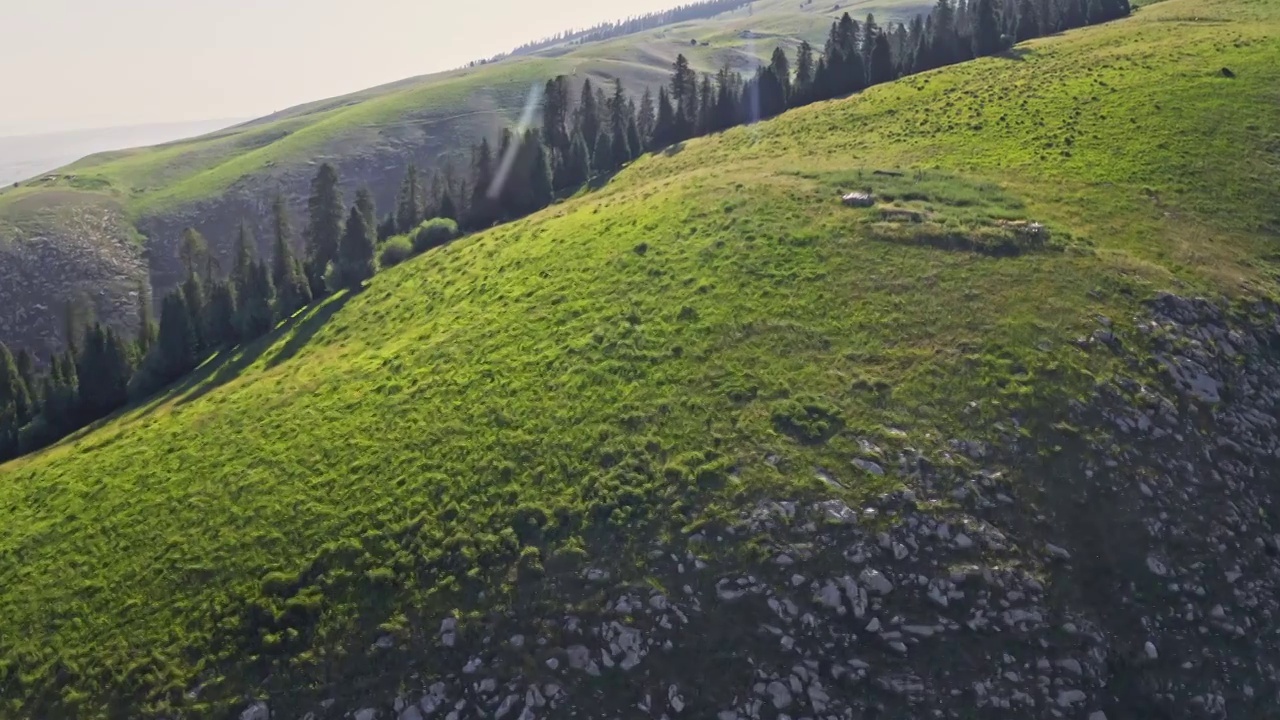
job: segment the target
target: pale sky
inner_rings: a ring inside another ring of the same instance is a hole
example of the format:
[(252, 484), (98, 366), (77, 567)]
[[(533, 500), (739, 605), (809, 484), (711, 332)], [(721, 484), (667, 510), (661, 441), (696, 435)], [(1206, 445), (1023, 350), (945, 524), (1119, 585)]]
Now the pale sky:
[(0, 0), (0, 136), (138, 124), (260, 116), (294, 105), (333, 96), (416, 75), (452, 68), (563, 30), (673, 7), (683, 0), (229, 0)]

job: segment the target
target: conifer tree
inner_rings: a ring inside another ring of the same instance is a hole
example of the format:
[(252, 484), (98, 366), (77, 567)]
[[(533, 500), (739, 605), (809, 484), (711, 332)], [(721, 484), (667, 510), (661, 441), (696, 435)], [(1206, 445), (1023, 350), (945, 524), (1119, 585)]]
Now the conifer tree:
[[(238, 296), (244, 297), (252, 280), (251, 274), (256, 254), (256, 243), (247, 224), (242, 221), (239, 226), (236, 240), (233, 246), (233, 267), (230, 277), (235, 285)], [(192, 305), (193, 310), (199, 309)]]
[[(415, 164), (409, 163), (401, 188), (396, 211), (398, 233), (405, 234), (410, 232), (423, 220), (419, 200), (420, 191), (418, 173)], [(361, 211), (367, 221), (377, 216), (373, 208), (371, 195), (367, 205), (361, 205)], [(362, 191), (368, 197), (367, 191)], [(358, 195), (357, 204), (360, 204)]]
[(635, 114), (631, 113), (628, 118), (626, 135), (628, 147), (631, 149), (632, 159), (639, 158), (644, 152), (645, 144), (639, 131), (637, 118)]
[(859, 49), (863, 64), (868, 73), (868, 85), (873, 84), (870, 80), (870, 70), (876, 41), (881, 32), (881, 28), (877, 23), (873, 14), (869, 12), (862, 27)]
[[(251, 262), (244, 293), (238, 295), (239, 303), (238, 313), (240, 334), (242, 342), (248, 342), (268, 333), (274, 328), (276, 299), (270, 271), (265, 262)], [(361, 229), (362, 234), (368, 236), (369, 230), (366, 222)]]
[(1018, 0), (1014, 36), (1016, 42), (1021, 42), (1039, 37), (1043, 34), (1040, 17), (1034, 0)]
[(796, 64), (796, 75), (794, 80), (790, 105), (796, 107), (807, 104), (811, 101), (815, 70), (813, 48), (807, 41), (803, 41), (797, 51)]
[(542, 140), (548, 148), (554, 165), (553, 171), (558, 171), (569, 151), (570, 139), (568, 124), (570, 104), (570, 90), (567, 76), (561, 75), (547, 82), (544, 93), (543, 110)]
[[(697, 104), (697, 77), (684, 54), (678, 54), (673, 69), (670, 86), (670, 101), (674, 107), (673, 138), (670, 142), (680, 142), (690, 137), (696, 122)], [(661, 115), (661, 107), (658, 114)]]
[(438, 217), (457, 221), (459, 217), (459, 213), (450, 191), (447, 187), (441, 194), (438, 212)]
[(474, 184), (470, 200), (468, 225), (475, 230), (488, 229), (497, 219), (496, 209), (489, 195), (494, 183), (495, 173), (494, 160), (489, 142), (486, 137), (473, 152), (473, 169), (472, 176)]
[[(240, 315), (235, 293), (235, 286), (230, 280), (216, 281), (211, 289), (204, 322), (208, 330), (210, 350), (231, 347), (240, 341), (239, 319)], [(309, 293), (309, 287), (303, 278), (300, 279)]]
[(199, 274), (193, 274), (188, 276), (180, 290), (184, 298), (184, 305), (190, 314), (191, 329), (194, 336), (194, 351), (198, 354), (209, 347), (210, 339), (203, 321), (207, 299), (205, 286)]
[(19, 369), (15, 359), (8, 347), (0, 342), (0, 413), (12, 409), (15, 430), (27, 422), (34, 413), (34, 408), (28, 386)]
[(531, 133), (526, 139), (526, 145), (532, 148), (532, 157), (529, 168), (529, 190), (531, 206), (531, 212), (541, 209), (550, 205), (554, 199), (554, 191), (551, 174), (549, 150), (536, 135)]
[[(355, 203), (361, 210), (362, 215), (366, 221), (370, 236), (377, 239), (377, 212), (373, 196), (366, 186), (357, 191)], [(415, 219), (410, 230), (421, 220), (419, 204), (417, 200), (418, 189), (416, 181), (416, 170), (413, 191), (413, 197), (411, 217)]]
[(641, 147), (652, 147), (651, 142), (655, 127), (656, 119), (656, 109), (651, 89), (646, 87), (641, 99), (636, 119), (637, 127), (642, 143)]
[(666, 89), (664, 88), (659, 91), (658, 105), (654, 128), (651, 138), (651, 149), (656, 150), (664, 148), (677, 142), (676, 113)]
[(592, 166), (596, 176), (606, 175), (614, 170), (616, 166), (611, 140), (608, 134), (601, 132), (597, 139), (592, 156)]
[(307, 254), (306, 269), (313, 297), (323, 296), (326, 291), (324, 280), (326, 269), (336, 256), (338, 245), (342, 236), (343, 203), (338, 184), (338, 176), (333, 167), (326, 163), (320, 167), (312, 184), (311, 194), (308, 203), (308, 223), (306, 228)]
[(341, 287), (357, 290), (367, 280), (373, 276), (376, 269), (375, 262), (375, 242), (368, 232), (367, 225), (358, 207), (353, 206), (351, 210), (340, 246), (336, 263), (336, 278)]
[(139, 280), (138, 285), (138, 302), (139, 302), (137, 343), (140, 356), (145, 356), (155, 341), (158, 330), (155, 320), (152, 295), (150, 282), (146, 280)]
[(179, 257), (187, 275), (198, 275), (207, 282), (213, 275), (213, 259), (207, 242), (203, 235), (193, 228), (188, 227), (183, 233), (179, 248)]
[(601, 110), (597, 103), (597, 96), (590, 79), (586, 79), (583, 85), (579, 104), (576, 115), (576, 128), (586, 138), (595, 138), (599, 135), (601, 128)]
[[(292, 233), (287, 209), (282, 199), (278, 195), (273, 205), (274, 244), (272, 259), (272, 282), (276, 290), (279, 314), (280, 318), (288, 318), (311, 302), (310, 287), (305, 278), (301, 264), (294, 255)], [(233, 297), (231, 306), (235, 307)]]
[(889, 40), (885, 33), (879, 32), (873, 43), (873, 50), (870, 58), (871, 62), (868, 68), (868, 81), (871, 85), (889, 82), (895, 79), (895, 66)]
[(41, 385), (35, 357), (25, 348), (19, 351), (15, 357), (15, 362), (18, 372), (24, 383), (30, 396), (32, 404), (32, 414), (37, 413), (41, 398)]
[(577, 187), (587, 182), (591, 175), (591, 152), (582, 134), (579, 132), (574, 135), (567, 166), (566, 175), (570, 183), (568, 187)]
[(161, 384), (166, 384), (196, 367), (198, 356), (197, 337), (192, 322), (192, 318), (183, 293), (174, 292), (168, 295), (162, 303), (160, 326), (157, 345), (152, 352), (158, 352), (159, 359), (158, 367), (161, 377)]
[(1002, 48), (1000, 25), (996, 12), (994, 0), (978, 0), (973, 21), (974, 29), (972, 48), (975, 55), (980, 57), (994, 55), (1000, 52)]

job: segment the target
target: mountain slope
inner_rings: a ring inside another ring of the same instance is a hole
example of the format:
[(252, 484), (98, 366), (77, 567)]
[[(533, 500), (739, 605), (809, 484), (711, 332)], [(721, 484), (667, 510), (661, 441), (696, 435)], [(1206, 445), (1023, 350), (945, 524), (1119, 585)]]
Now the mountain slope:
[[(1166, 0), (1122, 21), (1020, 45), (1014, 59), (988, 59), (922, 75), (640, 159), (603, 188), (379, 274), (363, 294), (337, 297), (153, 402), (0, 471), (0, 694), (4, 716), (301, 716), (308, 711), (420, 713), (462, 699), (461, 712), (554, 715), (538, 699), (590, 716), (732, 713), (770, 718), (789, 706), (970, 714), (1032, 697), (1022, 716), (1107, 709), (1115, 717), (1156, 717), (1189, 707), (1259, 718), (1277, 691), (1271, 625), (1278, 571), (1266, 551), (1279, 529), (1272, 460), (1209, 457), (1229, 438), (1242, 456), (1277, 439), (1227, 424), (1262, 414), (1278, 394), (1267, 322), (1245, 311), (1275, 309), (1280, 153), (1280, 15), (1273, 3), (1244, 0)], [(1182, 581), (1227, 607), (1203, 646), (1167, 592)], [(1114, 430), (1150, 397), (1173, 398), (1176, 442)], [(980, 619), (986, 603), (1005, 612), (1009, 634), (938, 638)], [(845, 209), (837, 192), (866, 186), (880, 197), (880, 209)], [(1233, 535), (1197, 526), (1188, 508), (1234, 516)], [(1150, 302), (1162, 290), (1222, 298), (1229, 312), (1171, 297)], [(1222, 493), (1173, 502), (1210, 482), (1233, 483), (1228, 511)], [(593, 649), (602, 642), (609, 658), (644, 660), (628, 677)], [(804, 525), (817, 501), (837, 525)], [(1204, 357), (1222, 335), (1235, 356)], [(1222, 661), (1181, 669), (1199, 651)], [(1152, 528), (1188, 527), (1172, 541)], [(1219, 540), (1236, 555), (1213, 560)]]
[[(0, 342), (47, 352), (58, 347), (66, 301), (86, 295), (100, 316), (120, 328), (136, 326), (137, 298), (118, 290), (151, 280), (154, 297), (161, 297), (182, 279), (176, 248), (181, 232), (190, 225), (202, 231), (225, 261), (240, 221), (249, 221), (259, 238), (268, 237), (268, 209), (275, 194), (283, 194), (299, 218), (316, 164), (327, 161), (337, 166), (349, 200), (360, 186), (369, 186), (380, 208), (392, 205), (409, 162), (429, 172), (451, 159), (459, 170), (467, 167), (469, 147), (516, 121), (531, 89), (562, 73), (607, 83), (619, 77), (633, 94), (665, 83), (677, 54), (683, 51), (700, 70), (713, 71), (728, 62), (739, 68), (753, 66), (779, 45), (791, 47), (802, 37), (818, 42), (842, 10), (771, 0), (706, 20), (675, 24), (602, 42), (553, 47), (533, 55), (508, 58), (496, 63), (424, 76), (294, 108), (211, 135), (161, 146), (96, 155), (13, 188), (0, 188), (0, 281)], [(111, 227), (135, 228), (146, 239), (139, 250), (134, 230), (86, 233), (63, 218), (106, 203), (115, 207), (103, 222)], [(926, 5), (918, 0), (840, 4), (856, 14), (876, 11), (883, 20), (902, 18)], [(82, 277), (61, 272), (62, 267), (96, 264), (105, 256), (109, 266), (129, 265), (130, 270), (100, 281), (101, 272)], [(11, 279), (27, 278), (42, 291), (35, 297), (5, 291)], [(760, 39), (745, 41), (741, 36), (747, 29)]]

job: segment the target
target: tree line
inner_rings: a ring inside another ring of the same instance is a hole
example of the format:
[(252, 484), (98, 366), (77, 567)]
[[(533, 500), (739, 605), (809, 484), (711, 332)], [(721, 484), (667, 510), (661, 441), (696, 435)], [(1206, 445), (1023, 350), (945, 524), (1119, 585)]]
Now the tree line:
[(619, 80), (606, 89), (586, 79), (577, 90), (564, 75), (546, 82), (540, 126), (519, 132), (505, 129), (495, 145), (485, 138), (472, 148), (468, 171), (459, 174), (448, 163), (424, 183), (412, 163), (408, 168), (395, 207), (379, 219), (371, 193), (362, 189), (347, 209), (334, 167), (322, 164), (312, 182), (302, 252), (297, 249), (286, 205), (277, 197), (272, 214), (273, 249), (270, 259), (257, 259), (251, 231), (243, 223), (235, 239), (232, 266), (222, 271), (201, 234), (188, 228), (178, 250), (187, 278), (162, 300), (158, 324), (144, 292), (136, 338), (130, 340), (113, 328), (96, 323), (68, 328), (68, 348), (52, 357), (43, 372), (30, 352), (13, 353), (0, 344), (0, 461), (46, 445), (176, 381), (217, 352), (261, 337), (308, 305), (342, 288), (358, 289), (378, 268), (378, 242), (419, 253), (451, 241), (462, 230), (476, 231), (528, 215), (616, 171), (639, 156), (695, 137), (762, 120), (799, 106), (852, 93), (878, 83), (1008, 49), (1015, 42), (1129, 14), (1129, 0), (939, 0), (929, 14), (882, 28), (870, 14), (861, 24), (846, 13), (833, 24), (822, 52), (802, 42), (793, 60), (780, 48), (749, 77), (727, 68), (699, 77), (682, 54), (675, 61), (669, 82), (654, 93), (647, 88), (638, 101), (626, 94)]

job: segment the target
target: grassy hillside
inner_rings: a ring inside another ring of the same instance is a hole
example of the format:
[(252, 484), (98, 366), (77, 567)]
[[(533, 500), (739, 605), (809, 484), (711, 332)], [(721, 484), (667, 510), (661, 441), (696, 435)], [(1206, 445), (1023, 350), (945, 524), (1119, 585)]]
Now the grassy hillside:
[[(1096, 327), (1095, 316), (1126, 318), (1158, 289), (1275, 298), (1280, 210), (1280, 7), (1261, 0), (1165, 0), (1119, 22), (1028, 43), (1012, 55), (925, 74), (643, 158), (601, 189), (381, 273), (359, 296), (338, 296), (155, 401), (0, 472), (0, 716), (210, 715), (232, 711), (256, 688), (288, 689), (311, 698), (354, 696), (396, 679), (399, 668), (371, 664), (375, 637), (434, 630), (444, 610), (493, 611), (518, 606), (562, 570), (599, 557), (625, 577), (653, 540), (686, 531), (776, 494), (860, 498), (895, 485), (849, 466), (859, 436), (889, 445), (992, 436), (996, 418), (1019, 416), (1030, 435), (1113, 371), (1114, 357), (1073, 351), (1071, 341)], [(866, 187), (880, 195), (882, 209), (844, 209), (837, 192)], [(372, 108), (327, 113), (290, 141), (314, 150), (307, 136)], [(1035, 239), (1009, 222), (1043, 222), (1050, 237)], [(814, 478), (825, 467), (845, 491)]]

